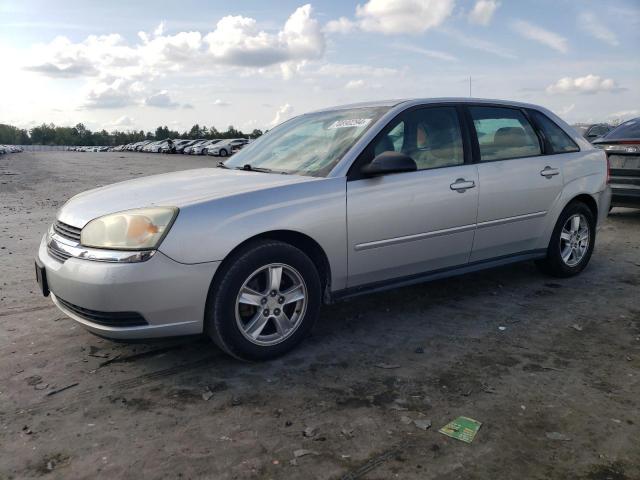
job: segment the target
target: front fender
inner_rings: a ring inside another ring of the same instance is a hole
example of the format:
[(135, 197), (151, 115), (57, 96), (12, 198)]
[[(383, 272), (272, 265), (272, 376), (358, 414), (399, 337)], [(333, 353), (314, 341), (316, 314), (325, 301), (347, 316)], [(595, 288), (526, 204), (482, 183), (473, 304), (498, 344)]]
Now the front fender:
[(274, 230), (288, 230), (304, 234), (315, 240), (325, 252), (331, 267), (333, 288), (345, 288), (347, 275), (346, 228), (346, 178), (321, 178), (316, 181), (274, 187), (251, 192), (247, 192), (182, 207), (179, 215), (160, 248), (163, 253), (176, 261), (189, 264), (222, 260), (239, 244), (257, 235)]

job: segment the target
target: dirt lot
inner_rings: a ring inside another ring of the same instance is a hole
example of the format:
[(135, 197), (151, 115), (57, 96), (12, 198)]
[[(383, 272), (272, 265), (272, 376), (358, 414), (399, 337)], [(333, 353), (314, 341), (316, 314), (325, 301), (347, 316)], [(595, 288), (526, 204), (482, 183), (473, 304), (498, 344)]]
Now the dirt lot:
[[(182, 339), (143, 344), (118, 344), (90, 335), (37, 294), (32, 261), (42, 235), (60, 207), (71, 195), (89, 188), (137, 176), (214, 164), (214, 159), (137, 154), (59, 152), (0, 156), (0, 478), (207, 478), (486, 479), (640, 479), (640, 211), (615, 209), (600, 233), (590, 267), (578, 278), (559, 280), (543, 276), (529, 263), (359, 298), (325, 308), (313, 336), (291, 355), (266, 364), (242, 364), (225, 356), (204, 338)], [(436, 430), (461, 414), (484, 423), (471, 445), (443, 436)], [(431, 420), (432, 428), (423, 431), (409, 420)], [(303, 448), (307, 454), (296, 458), (294, 452)]]

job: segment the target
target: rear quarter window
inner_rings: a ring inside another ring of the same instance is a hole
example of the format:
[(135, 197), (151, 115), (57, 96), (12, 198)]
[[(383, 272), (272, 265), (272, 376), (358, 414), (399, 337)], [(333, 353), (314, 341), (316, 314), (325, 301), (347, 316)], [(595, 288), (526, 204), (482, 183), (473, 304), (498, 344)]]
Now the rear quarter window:
[(569, 136), (569, 135), (544, 114), (536, 110), (529, 110), (529, 113), (540, 130), (542, 131), (552, 150), (550, 153), (565, 153), (576, 152), (580, 150), (578, 146)]

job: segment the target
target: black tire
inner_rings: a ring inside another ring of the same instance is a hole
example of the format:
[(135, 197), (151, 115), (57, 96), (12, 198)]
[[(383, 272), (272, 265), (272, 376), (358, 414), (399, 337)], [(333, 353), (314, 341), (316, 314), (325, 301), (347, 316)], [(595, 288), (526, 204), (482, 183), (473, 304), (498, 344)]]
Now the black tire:
[[(570, 277), (578, 274), (586, 268), (592, 255), (596, 238), (596, 220), (590, 208), (584, 203), (579, 201), (575, 201), (566, 206), (560, 215), (553, 231), (547, 251), (547, 257), (536, 262), (541, 271), (545, 273), (556, 277), (563, 278)], [(584, 255), (576, 265), (569, 266), (562, 258), (560, 236), (564, 226), (568, 219), (575, 215), (581, 215), (586, 219), (589, 232), (589, 242), (587, 250)]]
[[(265, 240), (251, 243), (228, 259), (217, 274), (209, 292), (205, 314), (205, 331), (222, 350), (239, 359), (247, 361), (262, 361), (272, 359), (287, 353), (309, 334), (318, 317), (321, 304), (321, 280), (315, 265), (309, 257), (299, 249), (289, 244), (273, 240)], [(236, 320), (236, 299), (245, 281), (255, 272), (261, 268), (272, 263), (278, 263), (293, 267), (300, 275), (304, 281), (308, 296), (305, 311), (297, 326), (290, 335), (274, 345), (258, 345), (248, 340), (242, 332)]]
[(224, 157), (225, 157), (229, 154), (228, 153), (226, 149), (221, 149), (219, 152), (219, 156)]

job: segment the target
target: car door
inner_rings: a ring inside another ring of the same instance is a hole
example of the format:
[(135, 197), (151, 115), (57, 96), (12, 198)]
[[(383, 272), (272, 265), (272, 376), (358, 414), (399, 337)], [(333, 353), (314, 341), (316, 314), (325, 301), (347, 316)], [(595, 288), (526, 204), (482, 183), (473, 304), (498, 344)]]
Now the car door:
[[(463, 148), (466, 140), (459, 110), (455, 105), (414, 108), (398, 116), (369, 145), (350, 169), (347, 185), (348, 286), (352, 287), (414, 275), (429, 271), (467, 264), (471, 250), (476, 220), (478, 196), (477, 166), (471, 163), (469, 148)], [(361, 168), (385, 150), (405, 153), (416, 161), (418, 171), (384, 175), (371, 178), (362, 177)]]
[(542, 141), (522, 109), (502, 106), (479, 105), (468, 107), (471, 130), (476, 134), (474, 139), (480, 185), (477, 226), (471, 257), (471, 262), (524, 253), (530, 253), (538, 246), (547, 224), (547, 216), (560, 195), (563, 185), (561, 155), (543, 155)]

